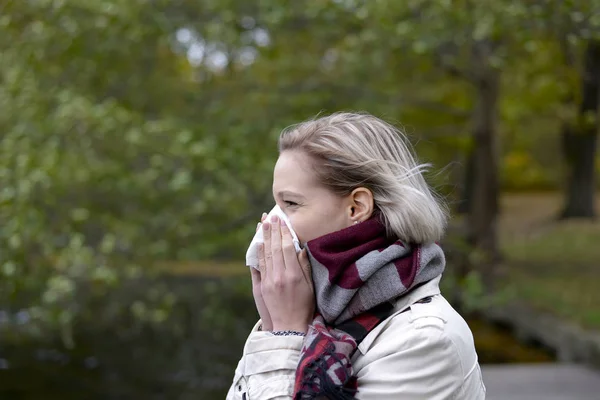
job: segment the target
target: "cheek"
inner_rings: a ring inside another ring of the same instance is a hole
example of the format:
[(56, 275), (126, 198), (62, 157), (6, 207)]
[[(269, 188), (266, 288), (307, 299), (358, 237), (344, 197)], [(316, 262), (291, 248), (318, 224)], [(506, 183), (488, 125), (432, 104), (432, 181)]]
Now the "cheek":
[(318, 210), (322, 212), (319, 212), (304, 210), (301, 212), (297, 212), (290, 216), (290, 221), (301, 243), (305, 243), (319, 237), (345, 228), (342, 216), (338, 208), (337, 212), (323, 212), (324, 210)]
[(313, 225), (311, 220), (308, 219), (309, 216), (304, 216), (297, 212), (289, 217), (292, 226), (298, 237), (300, 242), (303, 244), (313, 239), (310, 227)]

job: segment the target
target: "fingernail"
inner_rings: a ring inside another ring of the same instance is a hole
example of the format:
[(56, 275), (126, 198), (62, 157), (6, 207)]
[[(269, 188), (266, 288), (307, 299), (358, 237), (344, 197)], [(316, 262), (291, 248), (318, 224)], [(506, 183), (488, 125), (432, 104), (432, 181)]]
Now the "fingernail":
[(282, 227), (286, 227), (286, 225), (283, 219), (280, 220), (280, 224)]
[(279, 217), (277, 215), (273, 215), (275, 216), (272, 216), (271, 221), (274, 223), (278, 223), (279, 221)]
[(263, 229), (264, 231), (268, 231), (270, 226), (270, 224), (269, 223), (265, 221), (265, 223), (263, 223)]
[(262, 213), (262, 218), (266, 217), (267, 215), (267, 213), (265, 212)]

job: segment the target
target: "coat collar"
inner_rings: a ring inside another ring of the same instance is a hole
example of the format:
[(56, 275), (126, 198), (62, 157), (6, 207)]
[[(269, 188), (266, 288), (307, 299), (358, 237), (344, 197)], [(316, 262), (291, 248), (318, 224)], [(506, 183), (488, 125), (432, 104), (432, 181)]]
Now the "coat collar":
[(441, 279), (441, 275), (435, 278), (409, 292), (409, 293), (401, 297), (397, 300), (392, 314), (371, 331), (358, 346), (358, 350), (364, 355), (369, 349), (379, 334), (395, 316), (407, 310), (412, 305), (421, 299), (428, 296), (432, 296), (440, 294), (439, 284)]

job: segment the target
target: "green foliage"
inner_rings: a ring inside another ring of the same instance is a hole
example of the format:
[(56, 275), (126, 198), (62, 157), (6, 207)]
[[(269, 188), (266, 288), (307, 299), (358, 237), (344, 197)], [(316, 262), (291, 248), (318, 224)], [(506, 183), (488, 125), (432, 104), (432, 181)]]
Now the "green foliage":
[[(195, 95), (189, 88), (191, 81), (178, 70), (179, 56), (164, 46), (171, 41), (175, 25), (166, 26), (161, 9), (149, 9), (144, 2), (48, 2), (10, 2), (4, 6), (0, 28), (0, 43), (3, 56), (0, 60), (0, 195), (2, 302), (12, 312), (23, 309), (31, 318), (27, 333), (39, 335), (58, 326), (66, 343), (71, 343), (73, 324), (95, 300), (113, 291), (123, 279), (137, 278), (157, 260), (206, 257), (228, 249), (231, 241), (240, 243), (244, 230), (261, 212), (264, 202), (248, 203), (264, 194), (267, 182), (261, 181), (271, 164), (255, 152), (248, 152), (243, 138), (257, 126), (244, 126), (241, 120), (229, 125), (224, 106), (193, 116), (194, 105), (178, 108), (179, 96)], [(164, 320), (164, 310), (169, 308), (168, 294), (131, 300), (133, 304), (106, 304), (143, 319)], [(211, 117), (220, 116), (220, 124), (202, 124)]]
[[(476, 43), (491, 41), (497, 44), (487, 63), (503, 72), (500, 132), (503, 140), (504, 186), (522, 188), (554, 186), (561, 178), (556, 169), (556, 135), (561, 123), (576, 117), (565, 96), (577, 96), (577, 65), (582, 47), (598, 30), (598, 1), (542, 2), (531, 4), (515, 1), (323, 1), (317, 2), (168, 1), (64, 0), (8, 1), (0, 4), (0, 224), (0, 299), (13, 314), (25, 308), (33, 319), (27, 328), (35, 335), (57, 326), (69, 343), (74, 322), (86, 317), (86, 308), (124, 283), (150, 272), (156, 261), (241, 257), (261, 212), (272, 206), (270, 190), (277, 135), (283, 127), (319, 113), (343, 109), (368, 111), (392, 121), (400, 122), (417, 147), (422, 159), (439, 167), (452, 166), (431, 180), (448, 196), (461, 176), (455, 173), (471, 145), (472, 82), (477, 72), (469, 62)], [(144, 319), (162, 321), (172, 301), (164, 294), (104, 305), (107, 321), (115, 312), (111, 307)], [(575, 63), (565, 61), (565, 44)]]

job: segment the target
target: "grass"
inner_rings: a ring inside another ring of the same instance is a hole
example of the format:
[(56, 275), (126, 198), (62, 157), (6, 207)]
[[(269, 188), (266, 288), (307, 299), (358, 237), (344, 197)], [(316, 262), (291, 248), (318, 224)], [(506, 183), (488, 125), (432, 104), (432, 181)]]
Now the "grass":
[[(508, 195), (502, 198), (502, 215), (500, 221), (500, 242), (505, 258), (504, 266), (508, 284), (512, 286), (520, 299), (541, 310), (550, 312), (589, 328), (600, 329), (600, 222), (579, 220), (560, 222), (556, 220), (562, 200), (559, 194), (549, 194), (530, 194)], [(596, 207), (600, 211), (600, 200)]]

